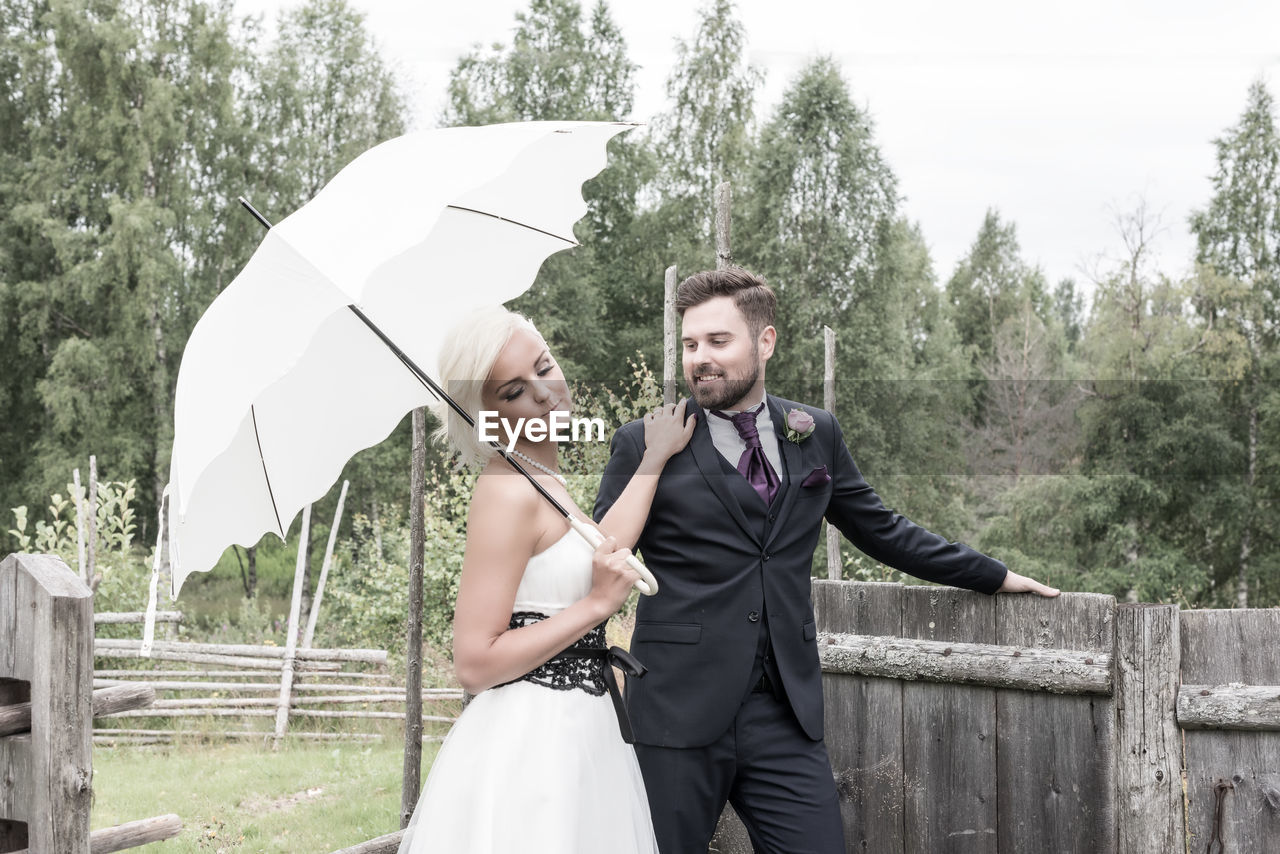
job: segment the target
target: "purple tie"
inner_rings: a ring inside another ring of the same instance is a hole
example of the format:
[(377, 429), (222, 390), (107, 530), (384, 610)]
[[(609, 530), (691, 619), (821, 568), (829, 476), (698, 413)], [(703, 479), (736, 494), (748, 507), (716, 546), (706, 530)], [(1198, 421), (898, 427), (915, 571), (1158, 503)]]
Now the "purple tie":
[(780, 482), (763, 449), (756, 425), (757, 408), (752, 410), (739, 412), (731, 416), (720, 411), (712, 410), (712, 414), (731, 421), (746, 444), (746, 449), (738, 462), (737, 469), (746, 479), (767, 505), (771, 504)]

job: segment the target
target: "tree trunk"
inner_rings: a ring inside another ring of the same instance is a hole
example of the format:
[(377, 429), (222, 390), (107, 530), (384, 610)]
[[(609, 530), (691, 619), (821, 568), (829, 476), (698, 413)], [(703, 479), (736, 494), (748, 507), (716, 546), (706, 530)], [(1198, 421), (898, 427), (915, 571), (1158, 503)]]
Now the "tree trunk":
[(256, 596), (257, 581), (256, 552), (256, 546), (246, 548), (247, 561), (248, 565), (248, 584), (247, 595), (251, 598)]

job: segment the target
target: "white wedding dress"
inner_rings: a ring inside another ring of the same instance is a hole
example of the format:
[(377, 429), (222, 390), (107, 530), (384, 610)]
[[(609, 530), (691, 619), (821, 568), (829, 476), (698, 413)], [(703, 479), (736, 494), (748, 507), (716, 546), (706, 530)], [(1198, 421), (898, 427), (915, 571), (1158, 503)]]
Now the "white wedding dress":
[[(657, 854), (645, 790), (633, 748), (623, 741), (610, 696), (572, 687), (552, 686), (521, 680), (484, 691), (471, 701), (449, 732), (434, 761), (398, 854)], [(530, 558), (517, 592), (512, 621), (531, 612), (549, 617), (586, 595), (590, 589), (592, 548), (571, 530), (549, 548)]]

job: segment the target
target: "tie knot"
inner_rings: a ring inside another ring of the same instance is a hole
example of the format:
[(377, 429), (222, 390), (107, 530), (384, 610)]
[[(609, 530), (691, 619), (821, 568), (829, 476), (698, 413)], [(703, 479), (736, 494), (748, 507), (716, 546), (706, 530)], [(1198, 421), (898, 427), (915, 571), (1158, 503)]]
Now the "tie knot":
[(761, 446), (756, 423), (756, 410), (748, 410), (729, 415), (718, 412), (714, 413), (731, 421), (746, 444), (748, 449)]

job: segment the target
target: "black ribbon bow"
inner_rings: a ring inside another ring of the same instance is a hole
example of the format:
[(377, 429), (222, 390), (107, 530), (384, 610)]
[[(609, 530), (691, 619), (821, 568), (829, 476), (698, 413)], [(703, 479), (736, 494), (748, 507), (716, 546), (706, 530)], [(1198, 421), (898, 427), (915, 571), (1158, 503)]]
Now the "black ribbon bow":
[(601, 648), (572, 648), (562, 651), (558, 657), (602, 659), (603, 677), (617, 717), (621, 734), (625, 743), (634, 745), (634, 733), (613, 667), (621, 669), (627, 677), (642, 678), (647, 671), (646, 667), (628, 651), (616, 645), (607, 649)]

